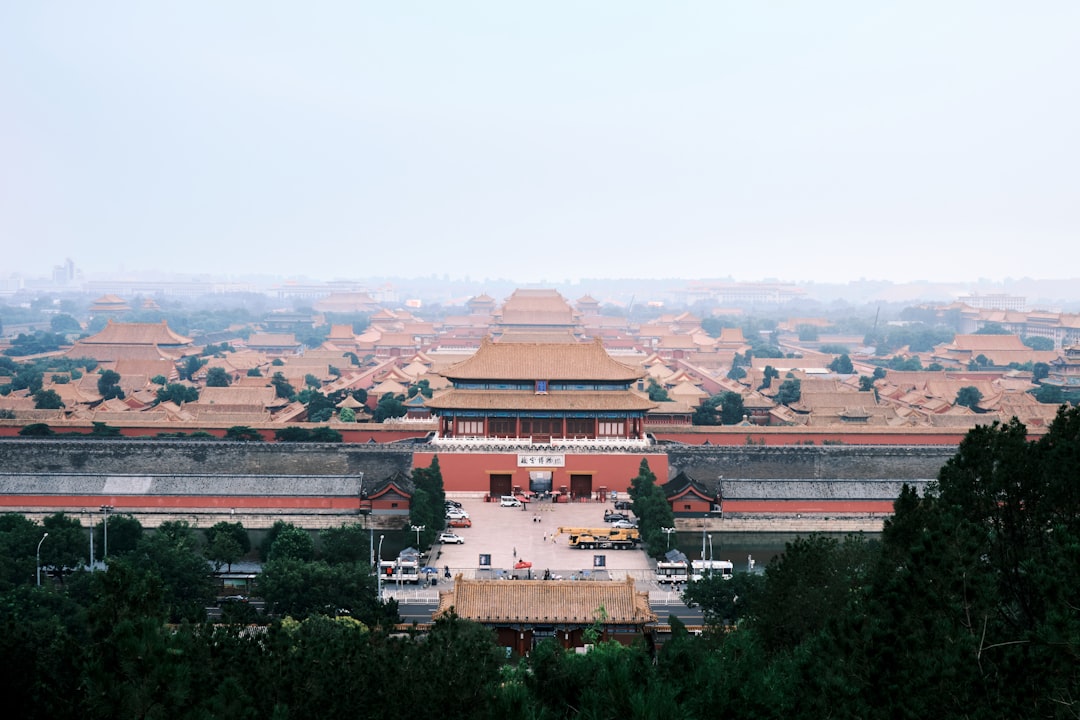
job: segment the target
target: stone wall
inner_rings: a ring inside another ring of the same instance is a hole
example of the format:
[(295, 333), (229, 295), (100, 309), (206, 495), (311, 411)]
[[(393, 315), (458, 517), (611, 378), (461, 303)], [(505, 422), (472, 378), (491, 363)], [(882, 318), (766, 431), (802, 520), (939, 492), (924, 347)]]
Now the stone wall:
[[(722, 478), (726, 498), (729, 487), (743, 497), (762, 497), (756, 493), (770, 486), (775, 489), (774, 481), (799, 481), (790, 489), (812, 494), (798, 497), (827, 497), (844, 486), (864, 497), (881, 497), (873, 487), (883, 481), (897, 487), (904, 482), (921, 486), (936, 478), (940, 468), (957, 452), (955, 447), (929, 446), (906, 447), (886, 446), (814, 446), (780, 447), (757, 446), (735, 447), (668, 445), (667, 449), (670, 478), (682, 471), (713, 491)], [(853, 485), (834, 481), (855, 481)]]
[(410, 473), (412, 465), (412, 445), (313, 443), (272, 443), (184, 440), (81, 440), (43, 439), (5, 439), (0, 442), (0, 472), (43, 474), (52, 473), (151, 475), (177, 474), (188, 475), (289, 475), (358, 476), (361, 472), (369, 482), (388, 477), (396, 471)]

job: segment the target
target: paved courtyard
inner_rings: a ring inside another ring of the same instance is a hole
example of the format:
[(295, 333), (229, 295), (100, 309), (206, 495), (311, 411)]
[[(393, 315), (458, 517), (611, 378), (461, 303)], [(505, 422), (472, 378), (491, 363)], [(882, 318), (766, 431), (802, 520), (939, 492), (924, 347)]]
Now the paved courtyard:
[[(436, 596), (438, 591), (448, 589), (443, 570), (448, 567), (453, 578), (459, 575), (468, 578), (528, 577), (531, 569), (533, 579), (542, 578), (546, 570), (554, 577), (582, 580), (623, 580), (628, 577), (634, 578), (639, 589), (649, 591), (653, 602), (679, 602), (678, 595), (654, 582), (654, 565), (643, 550), (586, 550), (569, 548), (567, 535), (558, 533), (560, 527), (609, 527), (603, 520), (604, 511), (613, 508), (613, 502), (555, 503), (547, 501), (530, 502), (522, 508), (501, 507), (498, 502), (484, 502), (482, 498), (450, 496), (463, 504), (473, 523), (472, 527), (451, 529), (466, 540), (462, 545), (435, 544), (427, 563), (439, 569), (438, 583), (432, 588), (385, 585), (384, 591), (404, 602), (417, 601)], [(485, 568), (480, 565), (480, 555), (490, 555), (490, 566)], [(514, 569), (515, 564), (520, 561), (533, 563), (530, 569)], [(603, 556), (603, 565), (598, 567), (596, 556)]]

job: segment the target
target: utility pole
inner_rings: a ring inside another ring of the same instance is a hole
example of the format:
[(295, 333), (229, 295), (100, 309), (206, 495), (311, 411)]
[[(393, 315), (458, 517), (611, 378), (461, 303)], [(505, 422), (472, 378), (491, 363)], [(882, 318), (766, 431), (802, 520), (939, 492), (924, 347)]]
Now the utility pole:
[(107, 558), (108, 550), (108, 515), (114, 508), (110, 505), (102, 505), (100, 509), (104, 514), (104, 537), (103, 558)]

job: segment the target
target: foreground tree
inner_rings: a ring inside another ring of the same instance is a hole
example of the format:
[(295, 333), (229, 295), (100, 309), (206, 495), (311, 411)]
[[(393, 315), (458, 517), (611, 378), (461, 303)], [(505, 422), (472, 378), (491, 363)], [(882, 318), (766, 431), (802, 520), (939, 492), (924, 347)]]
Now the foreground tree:
[(640, 463), (638, 475), (631, 479), (629, 491), (633, 511), (638, 520), (638, 525), (646, 551), (653, 557), (661, 557), (666, 550), (668, 542), (665, 534), (660, 529), (664, 527), (674, 527), (674, 518), (672, 510), (662, 490), (656, 483), (656, 476), (651, 470), (647, 460), (643, 458)]
[(207, 545), (205, 551), (206, 557), (214, 563), (217, 570), (224, 564), (231, 573), (231, 565), (251, 550), (251, 542), (247, 531), (240, 522), (229, 523), (222, 520), (206, 530)]

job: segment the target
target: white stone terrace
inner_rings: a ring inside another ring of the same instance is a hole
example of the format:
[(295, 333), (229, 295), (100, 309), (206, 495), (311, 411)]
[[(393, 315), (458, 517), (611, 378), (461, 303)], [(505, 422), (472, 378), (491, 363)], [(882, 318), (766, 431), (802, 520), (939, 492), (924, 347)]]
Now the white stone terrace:
[(428, 442), (446, 451), (474, 452), (478, 451), (499, 452), (526, 451), (542, 449), (561, 450), (586, 453), (592, 452), (639, 451), (651, 448), (654, 444), (649, 438), (607, 438), (585, 439), (553, 438), (544, 442), (536, 441), (531, 437), (496, 438), (488, 437), (442, 437), (436, 433)]

